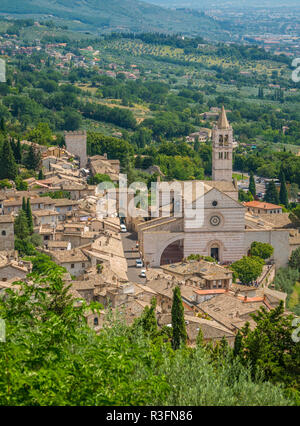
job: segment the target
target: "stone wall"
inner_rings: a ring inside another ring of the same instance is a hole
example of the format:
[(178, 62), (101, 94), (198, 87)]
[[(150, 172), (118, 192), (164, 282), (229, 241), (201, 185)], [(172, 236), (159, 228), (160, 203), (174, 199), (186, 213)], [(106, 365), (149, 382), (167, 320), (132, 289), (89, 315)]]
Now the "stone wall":
[(80, 167), (82, 168), (86, 167), (87, 163), (87, 136), (86, 131), (76, 131), (74, 132), (65, 132), (65, 139), (66, 147), (67, 151), (74, 155), (75, 156), (79, 157), (80, 161)]

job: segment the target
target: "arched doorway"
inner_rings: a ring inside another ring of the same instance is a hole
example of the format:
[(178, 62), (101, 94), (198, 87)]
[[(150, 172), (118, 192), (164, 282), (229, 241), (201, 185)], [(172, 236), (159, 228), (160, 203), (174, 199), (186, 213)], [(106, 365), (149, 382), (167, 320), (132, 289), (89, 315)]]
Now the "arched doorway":
[(184, 257), (184, 240), (182, 239), (174, 242), (167, 246), (163, 252), (161, 257), (160, 264), (161, 265), (165, 265), (180, 262)]

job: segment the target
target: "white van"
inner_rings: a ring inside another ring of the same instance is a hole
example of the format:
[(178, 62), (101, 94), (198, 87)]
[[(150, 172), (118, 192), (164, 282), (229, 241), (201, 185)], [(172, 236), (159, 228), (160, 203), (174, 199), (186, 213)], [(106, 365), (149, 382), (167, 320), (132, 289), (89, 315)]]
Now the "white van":
[(122, 233), (126, 233), (127, 231), (127, 229), (125, 225), (123, 224), (120, 225), (120, 230)]

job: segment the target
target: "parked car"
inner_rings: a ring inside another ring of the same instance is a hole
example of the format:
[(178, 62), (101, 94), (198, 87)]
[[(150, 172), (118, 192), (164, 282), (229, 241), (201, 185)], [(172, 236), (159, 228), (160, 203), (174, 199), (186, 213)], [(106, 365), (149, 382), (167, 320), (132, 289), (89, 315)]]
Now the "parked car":
[(142, 278), (146, 278), (146, 270), (144, 269), (142, 269), (140, 275), (138, 275)]
[(127, 231), (127, 229), (125, 225), (123, 224), (121, 224), (120, 227), (121, 232), (126, 233)]
[(136, 259), (136, 267), (138, 268), (142, 268), (143, 267), (143, 263), (141, 259)]

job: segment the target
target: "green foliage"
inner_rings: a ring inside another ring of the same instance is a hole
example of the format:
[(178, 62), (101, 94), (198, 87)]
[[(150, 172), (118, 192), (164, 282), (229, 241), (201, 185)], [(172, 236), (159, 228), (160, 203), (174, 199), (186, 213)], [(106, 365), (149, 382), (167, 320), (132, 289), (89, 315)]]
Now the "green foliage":
[(98, 185), (99, 183), (106, 182), (112, 182), (111, 178), (108, 175), (104, 174), (95, 174), (95, 175), (88, 178), (88, 183), (91, 185)]
[(172, 312), (171, 310), (172, 316), (172, 328), (173, 332), (172, 339), (172, 347), (176, 350), (185, 345), (187, 340), (187, 336), (184, 317), (184, 308), (182, 302), (180, 289), (177, 285), (173, 291), (173, 295)]
[(5, 188), (9, 189), (13, 187), (12, 183), (9, 183), (11, 182), (7, 179), (2, 179), (4, 180), (0, 180), (0, 189), (5, 189)]
[(269, 203), (271, 203), (277, 205), (279, 204), (279, 196), (275, 184), (273, 180), (268, 183), (264, 200)]
[(274, 251), (274, 250), (273, 246), (267, 243), (256, 242), (256, 241), (252, 243), (251, 246), (250, 252), (251, 256), (255, 256), (260, 258), (264, 260), (268, 259), (273, 255)]
[[(282, 388), (252, 378), (249, 368), (241, 365), (240, 361), (231, 358), (228, 346), (223, 340), (213, 352), (199, 344), (195, 349), (183, 347), (173, 352), (169, 342), (156, 337), (155, 300), (151, 302), (151, 307), (144, 311), (140, 323), (130, 327), (124, 325), (122, 319), (107, 312), (106, 320), (98, 335), (87, 326), (85, 315), (87, 308), (86, 303), (76, 304), (62, 278), (65, 270), (54, 263), (45, 255), (39, 254), (32, 258), (33, 271), (30, 277), (32, 284), (20, 283), (20, 290), (8, 290), (0, 296), (0, 317), (6, 321), (6, 343), (0, 346), (0, 405), (46, 406), (87, 405), (95, 406), (140, 405), (292, 405), (295, 400), (284, 395)], [(100, 312), (98, 308), (91, 305), (89, 309)], [(222, 354), (218, 360), (217, 353)]]
[(230, 267), (237, 273), (239, 278), (243, 284), (247, 284), (248, 285), (253, 284), (262, 273), (263, 269), (264, 261), (257, 257), (252, 257), (244, 256), (243, 258), (235, 262)]
[(24, 181), (21, 177), (22, 176), (17, 176), (15, 180), (16, 188), (19, 191), (26, 191), (28, 190), (28, 186), (27, 182)]
[(40, 169), (41, 163), (41, 154), (38, 148), (34, 147), (32, 143), (30, 146), (27, 154), (24, 161), (24, 165), (30, 170), (32, 170), (36, 171)]
[(288, 193), (286, 183), (284, 170), (281, 167), (280, 174), (280, 184), (281, 182), (280, 189), (279, 198), (280, 204), (284, 205), (286, 207), (290, 206), (289, 205)]
[(52, 191), (46, 192), (42, 194), (41, 193), (41, 197), (49, 197), (53, 199), (70, 199), (71, 197), (71, 195), (69, 191), (59, 190), (55, 191)]
[(28, 197), (26, 206), (26, 210), (25, 212), (27, 217), (28, 225), (29, 234), (32, 235), (33, 233), (33, 226), (34, 228), (32, 213), (31, 208), (30, 197), (29, 199)]
[(27, 238), (30, 234), (28, 226), (28, 221), (26, 213), (22, 208), (15, 219), (14, 226), (14, 232), (16, 237), (21, 240)]
[(289, 266), (294, 269), (298, 269), (300, 272), (300, 247), (297, 248), (297, 249), (293, 251), (289, 260)]
[(276, 383), (282, 382), (288, 387), (299, 392), (300, 388), (300, 343), (293, 342), (292, 335), (295, 329), (292, 325), (292, 316), (285, 316), (283, 302), (280, 302), (279, 306), (269, 312), (263, 307), (257, 314), (251, 314), (257, 325), (252, 332), (246, 325), (242, 331), (242, 357), (245, 363), (250, 363), (253, 377), (262, 368), (266, 380)]
[(254, 198), (251, 192), (250, 191), (246, 192), (242, 189), (240, 189), (238, 193), (239, 201), (242, 202), (249, 202), (254, 200)]
[(89, 155), (102, 155), (107, 153), (109, 159), (119, 159), (122, 166), (128, 165), (133, 159), (133, 149), (131, 145), (127, 141), (120, 139), (105, 136), (99, 133), (89, 132), (88, 135), (88, 149)]
[(6, 179), (15, 180), (17, 175), (18, 171), (17, 165), (14, 157), (10, 142), (8, 141), (7, 141), (3, 143), (2, 148), (0, 152), (0, 179)]
[(253, 172), (250, 173), (249, 184), (249, 191), (252, 195), (254, 199), (256, 196), (256, 186)]
[(208, 262), (211, 262), (216, 263), (216, 259), (210, 256), (205, 256), (198, 254), (192, 254), (187, 257), (187, 261), (197, 261), (204, 260)]
[(36, 128), (29, 131), (26, 135), (26, 139), (40, 145), (50, 145), (53, 141), (52, 137), (52, 133), (48, 123), (39, 123)]

